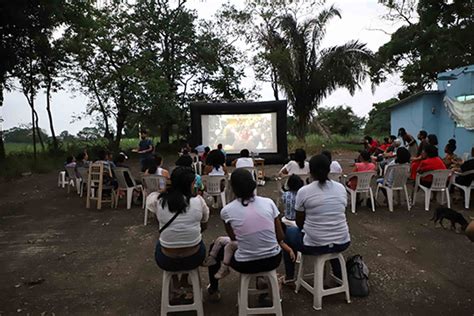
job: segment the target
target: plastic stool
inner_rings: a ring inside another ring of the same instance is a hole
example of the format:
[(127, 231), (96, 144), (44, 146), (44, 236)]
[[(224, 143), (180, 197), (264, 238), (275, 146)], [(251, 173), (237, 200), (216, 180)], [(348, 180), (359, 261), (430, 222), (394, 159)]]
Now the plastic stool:
[(66, 181), (66, 171), (60, 171), (58, 175), (58, 187), (60, 187), (65, 188), (65, 187), (68, 183), (68, 181)]
[[(266, 272), (251, 274), (240, 274), (240, 286), (238, 296), (238, 300), (239, 316), (253, 314), (275, 314), (278, 316), (282, 316), (282, 311), (280, 298), (280, 294), (277, 277), (276, 270)], [(268, 293), (268, 289), (264, 290), (260, 290), (252, 288), (249, 288), (249, 284), (252, 277), (265, 277), (269, 279), (273, 305), (272, 307), (254, 308), (249, 308), (248, 303), (248, 294), (259, 294)]]
[[(169, 313), (172, 312), (190, 311), (195, 310), (198, 316), (204, 316), (203, 307), (201, 287), (200, 283), (199, 268), (195, 268), (197, 269), (186, 271), (178, 271), (174, 272), (168, 271), (163, 271), (162, 293), (161, 300), (161, 311), (160, 315), (165, 316)], [(183, 274), (188, 274), (188, 278), (192, 284), (193, 292), (193, 304), (177, 305), (170, 305), (169, 291), (172, 278), (173, 275), (180, 275)]]
[[(314, 262), (313, 273), (304, 275), (304, 259), (309, 256), (302, 254), (297, 276), (295, 292), (297, 294), (301, 286), (302, 286), (313, 294), (313, 308), (316, 310), (322, 310), (322, 297), (339, 293), (345, 293), (347, 303), (350, 303), (350, 294), (345, 261), (342, 253), (329, 253), (331, 254), (326, 254), (314, 256)], [(331, 275), (332, 279), (340, 285), (336, 287), (328, 289), (324, 289), (323, 285), (324, 277), (324, 271), (325, 263), (332, 259), (338, 259), (341, 266), (342, 280), (332, 274)], [(304, 280), (305, 276), (314, 276), (313, 286), (312, 286)]]

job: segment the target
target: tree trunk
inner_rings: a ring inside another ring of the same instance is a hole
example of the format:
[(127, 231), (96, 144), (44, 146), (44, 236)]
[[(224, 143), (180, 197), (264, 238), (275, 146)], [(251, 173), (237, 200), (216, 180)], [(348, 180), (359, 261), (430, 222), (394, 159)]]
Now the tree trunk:
[(28, 102), (31, 108), (32, 129), (33, 148), (33, 154), (34, 160), (36, 163), (37, 158), (36, 139), (36, 133), (35, 122), (35, 118), (34, 103), (33, 105), (29, 99), (29, 102)]
[(318, 120), (316, 118), (315, 123), (316, 127), (320, 133), (323, 137), (330, 140), (331, 138), (331, 134), (328, 128), (322, 123)]
[[(41, 131), (39, 127), (39, 118), (37, 113), (35, 109), (33, 109), (34, 115), (34, 127), (36, 128), (38, 139), (40, 143), (43, 152), (45, 149), (44, 142), (41, 135)], [(32, 95), (32, 102), (34, 102), (34, 99)]]
[(304, 114), (296, 114), (297, 124), (298, 124), (295, 128), (295, 136), (296, 136), (298, 140), (305, 142), (305, 137), (307, 132), (309, 119), (309, 116)]
[(161, 129), (160, 142), (162, 144), (169, 144), (170, 136), (170, 126), (166, 125), (161, 125)]
[(53, 120), (50, 106), (51, 94), (51, 81), (49, 81), (47, 86), (46, 89), (46, 94), (47, 102), (46, 107), (48, 115), (50, 128), (52, 138), (54, 153), (58, 151), (58, 142), (55, 133), (53, 124)]
[(271, 84), (275, 100), (278, 101), (279, 99), (279, 93), (277, 79), (277, 74), (275, 70), (272, 66)]
[[(2, 125), (3, 119), (4, 118), (0, 117), (0, 161), (4, 160), (6, 158), (6, 154), (5, 149), (3, 138), (3, 130)], [(3, 82), (4, 82), (3, 78), (0, 78), (0, 107), (4, 106), (3, 105)]]
[(120, 145), (122, 134), (123, 129), (125, 125), (125, 116), (122, 114), (120, 112), (117, 118), (117, 129), (115, 139), (113, 142), (113, 146), (112, 150), (116, 152), (118, 152), (120, 148)]

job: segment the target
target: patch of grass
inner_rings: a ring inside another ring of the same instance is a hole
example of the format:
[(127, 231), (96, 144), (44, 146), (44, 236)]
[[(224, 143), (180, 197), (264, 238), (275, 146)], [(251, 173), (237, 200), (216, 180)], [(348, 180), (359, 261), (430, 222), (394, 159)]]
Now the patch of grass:
[(363, 136), (359, 135), (332, 135), (330, 139), (327, 139), (317, 134), (310, 134), (306, 136), (306, 137), (304, 142), (297, 139), (295, 136), (291, 135), (288, 136), (288, 152), (294, 152), (298, 148), (303, 148), (309, 155), (320, 152), (325, 149), (332, 150), (343, 150), (354, 151), (361, 150), (363, 147), (362, 143)]
[(61, 155), (52, 155), (46, 152), (38, 153), (37, 156), (37, 161), (35, 162), (31, 153), (28, 152), (9, 154), (6, 158), (2, 163), (2, 168), (0, 168), (0, 177), (7, 179), (15, 178), (20, 176), (24, 173), (30, 172), (35, 173), (47, 173), (56, 170), (61, 167), (64, 161), (64, 157)]

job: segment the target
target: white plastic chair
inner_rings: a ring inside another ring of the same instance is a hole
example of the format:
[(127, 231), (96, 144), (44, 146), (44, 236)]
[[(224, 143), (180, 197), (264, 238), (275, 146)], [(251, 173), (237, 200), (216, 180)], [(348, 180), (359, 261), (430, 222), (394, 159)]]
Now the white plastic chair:
[[(385, 170), (384, 175), (383, 183), (378, 183), (375, 196), (375, 200), (377, 200), (379, 189), (385, 189), (387, 193), (388, 206), (390, 212), (393, 212), (393, 197), (394, 191), (404, 191), (407, 204), (408, 212), (411, 208), (409, 196), (406, 184), (410, 173), (410, 167), (407, 163), (403, 165), (394, 165), (386, 166)], [(392, 178), (392, 182), (391, 184), (388, 182), (389, 178)], [(401, 198), (400, 201), (401, 204)]]
[(64, 171), (60, 171), (58, 175), (58, 187), (66, 188), (64, 187), (69, 183), (66, 180), (66, 171), (62, 170)]
[[(127, 209), (131, 208), (133, 194), (134, 190), (141, 191), (143, 200), (142, 205), (144, 204), (143, 187), (141, 184), (137, 185), (135, 181), (128, 168), (118, 167), (114, 169), (114, 173), (118, 184), (116, 199), (115, 206), (117, 209), (120, 190), (126, 192), (127, 204)], [(128, 186), (125, 176), (127, 172), (132, 182), (132, 186)]]
[[(165, 316), (172, 312), (192, 311), (196, 311), (198, 316), (204, 316), (203, 307), (202, 296), (202, 292), (200, 283), (199, 268), (188, 271), (179, 271), (177, 272), (163, 271), (162, 291), (161, 296), (161, 311), (160, 315)], [(172, 275), (181, 275), (183, 274), (187, 274), (188, 278), (191, 282), (193, 290), (193, 304), (175, 305), (170, 305), (170, 286), (172, 283)]]
[[(276, 269), (271, 271), (252, 274), (240, 274), (240, 284), (238, 294), (238, 300), (239, 316), (259, 314), (274, 314), (278, 316), (283, 316), (280, 297), (280, 293), (277, 276)], [(248, 305), (248, 298), (249, 294), (259, 294), (268, 293), (268, 290), (271, 290), (272, 298), (272, 306), (270, 307), (250, 308)], [(250, 282), (252, 277), (263, 277), (268, 278), (269, 282), (269, 288), (264, 290), (260, 290), (252, 288), (249, 288)]]
[(79, 167), (76, 169), (82, 180), (80, 183), (80, 187), (78, 189), (80, 193), (80, 197), (83, 197), (84, 185), (85, 187), (88, 177), (88, 168), (84, 167)]
[[(226, 176), (216, 175), (206, 175), (202, 177), (202, 181), (205, 187), (205, 192), (210, 196), (214, 198), (220, 197), (222, 204), (223, 208), (226, 204), (226, 189), (228, 185), (228, 181)], [(212, 206), (214, 208), (218, 207), (216, 199)], [(221, 184), (224, 183), (224, 187), (222, 189)]]
[[(345, 293), (347, 303), (351, 303), (350, 298), (349, 285), (345, 261), (342, 253), (330, 253), (316, 256), (310, 255), (301, 255), (297, 278), (295, 285), (295, 293), (299, 292), (301, 286), (310, 292), (313, 296), (313, 308), (316, 310), (322, 310), (322, 297), (325, 296), (341, 293)], [(339, 286), (327, 289), (323, 288), (325, 263), (332, 259), (336, 259), (339, 261), (341, 268), (342, 280), (332, 274), (331, 275), (332, 279), (335, 280), (338, 285)], [(309, 274), (304, 274), (304, 265), (306, 260), (311, 258), (314, 258), (313, 272)], [(313, 287), (303, 279), (306, 277), (310, 277), (313, 276)]]
[(463, 173), (455, 172), (453, 176), (451, 177), (451, 181), (450, 185), (453, 185), (459, 188), (464, 191), (465, 197), (465, 208), (468, 209), (469, 207), (471, 190), (474, 189), (474, 181), (472, 181), (470, 186), (464, 186), (455, 182), (455, 179), (460, 176), (465, 176), (469, 175), (474, 174), (474, 170), (471, 170)]
[(342, 173), (335, 172), (331, 172), (328, 174), (328, 178), (333, 181), (335, 181), (341, 183), (342, 177), (343, 177)]
[[(419, 187), (423, 190), (425, 194), (425, 211), (429, 211), (429, 207), (431, 196), (431, 192), (441, 192), (446, 194), (448, 208), (450, 208), (450, 197), (448, 185), (448, 179), (452, 171), (450, 170), (436, 170), (432, 171), (429, 171), (422, 174), (417, 174), (416, 179), (413, 198), (413, 202), (412, 206), (414, 206), (416, 201), (416, 195)], [(433, 175), (432, 183), (430, 188), (423, 186), (420, 182), (422, 177), (428, 176), (426, 175)]]
[(82, 179), (78, 177), (77, 176), (75, 167), (65, 167), (68, 179), (67, 184), (67, 192), (70, 193), (70, 189), (71, 187), (75, 187), (78, 194), (80, 194), (80, 191)]
[(192, 164), (192, 168), (196, 174), (201, 175), (202, 175), (202, 168), (203, 164), (202, 162), (198, 160), (198, 161), (193, 162)]
[(375, 207), (373, 191), (371, 187), (371, 182), (372, 178), (376, 175), (376, 171), (367, 171), (363, 172), (354, 172), (344, 176), (345, 179), (349, 180), (353, 178), (357, 178), (357, 185), (354, 191), (345, 183), (346, 190), (350, 193), (351, 199), (351, 209), (352, 213), (356, 213), (356, 205), (357, 193), (362, 193), (369, 194), (370, 196), (372, 207), (372, 211), (375, 212)]
[(149, 197), (151, 197), (153, 192), (160, 193), (166, 190), (167, 178), (163, 176), (157, 175), (148, 175), (143, 177), (142, 178), (144, 203), (143, 207), (145, 211), (144, 218), (144, 225), (147, 226), (148, 212), (151, 211), (152, 213), (156, 213), (149, 207)]

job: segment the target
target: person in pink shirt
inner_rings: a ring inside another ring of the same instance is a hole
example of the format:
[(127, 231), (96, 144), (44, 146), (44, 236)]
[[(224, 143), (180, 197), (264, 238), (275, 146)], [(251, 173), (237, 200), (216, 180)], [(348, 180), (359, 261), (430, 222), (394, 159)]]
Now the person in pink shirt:
[[(358, 162), (356, 162), (352, 171), (353, 172), (358, 172), (375, 171), (376, 169), (376, 165), (371, 161), (371, 157), (369, 152), (365, 150), (362, 150), (358, 158)], [(352, 190), (356, 190), (355, 189), (357, 185), (357, 179), (358, 178), (354, 177), (350, 179), (349, 180), (347, 184)]]

